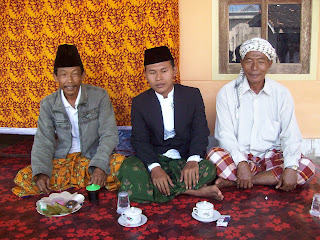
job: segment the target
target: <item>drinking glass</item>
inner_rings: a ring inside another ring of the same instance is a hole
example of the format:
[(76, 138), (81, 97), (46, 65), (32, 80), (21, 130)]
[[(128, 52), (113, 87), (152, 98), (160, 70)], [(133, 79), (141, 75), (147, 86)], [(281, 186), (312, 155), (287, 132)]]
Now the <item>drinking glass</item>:
[(318, 217), (320, 217), (320, 193), (315, 193), (317, 194), (314, 194), (312, 203), (310, 211), (309, 211), (311, 215)]
[(127, 209), (130, 208), (130, 204), (129, 197), (128, 193), (124, 191), (120, 192), (119, 191), (118, 196), (117, 209), (117, 213), (121, 214), (122, 213)]

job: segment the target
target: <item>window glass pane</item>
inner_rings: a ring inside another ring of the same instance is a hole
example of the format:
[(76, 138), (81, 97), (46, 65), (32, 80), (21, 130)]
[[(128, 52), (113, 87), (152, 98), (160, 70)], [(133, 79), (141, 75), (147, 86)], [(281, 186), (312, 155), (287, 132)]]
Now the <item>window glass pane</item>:
[(257, 37), (261, 37), (261, 6), (254, 4), (248, 4), (246, 5), (229, 5), (229, 63), (239, 63), (240, 61), (239, 49), (241, 44), (245, 41), (252, 38)]
[(301, 4), (269, 4), (268, 7), (268, 40), (276, 50), (279, 63), (300, 63), (300, 36), (301, 14)]

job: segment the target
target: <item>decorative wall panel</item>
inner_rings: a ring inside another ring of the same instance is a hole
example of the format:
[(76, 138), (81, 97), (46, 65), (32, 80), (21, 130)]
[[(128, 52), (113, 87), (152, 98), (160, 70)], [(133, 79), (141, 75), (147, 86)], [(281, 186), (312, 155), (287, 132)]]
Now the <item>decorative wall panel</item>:
[[(0, 111), (0, 127), (27, 128), (34, 128), (38, 117), (40, 100), (44, 97), (57, 90), (58, 86), (52, 76), (54, 60), (58, 44), (70, 43), (76, 45), (82, 58), (87, 75), (84, 82), (105, 88), (109, 93), (115, 112), (118, 126), (130, 125), (131, 98), (150, 88), (144, 77), (143, 56), (145, 49), (157, 46), (166, 45), (170, 48), (178, 66), (179, 66), (179, 23), (178, 0), (100, 0), (95, 1), (85, 0), (81, 1), (75, 0), (62, 1), (46, 0), (1, 0), (0, 5)], [(179, 82), (181, 78), (177, 76), (174, 82)]]

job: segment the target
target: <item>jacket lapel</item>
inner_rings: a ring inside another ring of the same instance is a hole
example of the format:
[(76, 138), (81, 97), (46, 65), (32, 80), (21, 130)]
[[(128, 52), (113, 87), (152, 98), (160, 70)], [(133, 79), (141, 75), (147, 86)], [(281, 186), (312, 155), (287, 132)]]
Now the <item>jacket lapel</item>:
[(181, 93), (181, 87), (180, 89), (179, 85), (175, 84), (174, 89), (174, 125), (175, 131), (176, 133), (180, 132), (181, 127), (185, 117), (186, 117), (185, 112), (185, 108), (186, 106), (182, 97), (183, 96)]
[(150, 116), (151, 116), (155, 131), (157, 131), (157, 136), (158, 134), (161, 138), (162, 140), (164, 137), (164, 130), (162, 113), (160, 103), (154, 91), (152, 89), (150, 98), (151, 100), (149, 106)]
[(55, 98), (55, 103), (52, 109), (53, 112), (61, 112), (65, 114), (67, 116), (68, 116), (65, 109), (64, 105), (61, 98), (61, 91), (63, 90), (59, 89), (57, 91), (56, 100)]

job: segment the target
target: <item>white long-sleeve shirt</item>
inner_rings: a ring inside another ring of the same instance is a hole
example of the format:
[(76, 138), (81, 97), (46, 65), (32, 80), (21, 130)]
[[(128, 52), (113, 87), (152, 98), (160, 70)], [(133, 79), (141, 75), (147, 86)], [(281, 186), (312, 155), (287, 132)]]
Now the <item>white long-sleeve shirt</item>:
[[(302, 137), (297, 123), (294, 111), (294, 102), (289, 90), (282, 85), (266, 77), (263, 89), (257, 95), (251, 89), (245, 76), (239, 97), (237, 97), (236, 79), (226, 85), (218, 92), (216, 104), (217, 114), (215, 129), (215, 138), (219, 141), (219, 145), (230, 153), (236, 165), (242, 161), (247, 161), (243, 153), (250, 153), (255, 156), (260, 157), (265, 154), (268, 150), (275, 149), (283, 151), (284, 159), (284, 168), (295, 165), (298, 166), (298, 161), (301, 157), (301, 153), (300, 146), (302, 141)], [(237, 111), (238, 102), (240, 102), (239, 108)]]

